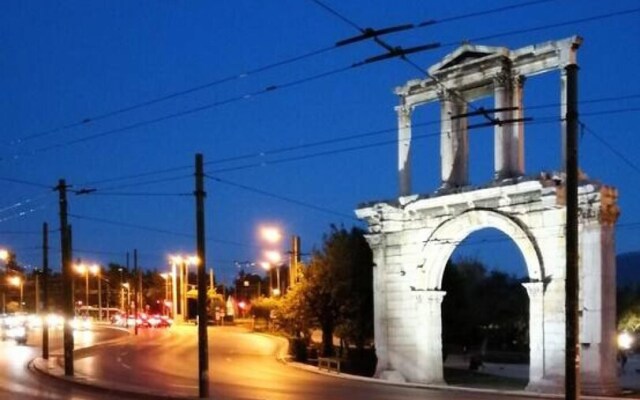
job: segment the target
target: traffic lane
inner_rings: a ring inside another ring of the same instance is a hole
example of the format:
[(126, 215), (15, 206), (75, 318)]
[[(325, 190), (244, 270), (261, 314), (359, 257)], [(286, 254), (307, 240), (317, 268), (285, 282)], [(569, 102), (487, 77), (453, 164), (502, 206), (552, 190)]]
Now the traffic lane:
[[(0, 399), (69, 399), (73, 400), (104, 399), (110, 399), (108, 395), (100, 395), (91, 390), (85, 390), (79, 387), (58, 380), (37, 375), (28, 370), (27, 365), (33, 359), (41, 356), (41, 331), (33, 330), (29, 334), (27, 345), (18, 345), (12, 340), (0, 341)], [(74, 334), (76, 348), (94, 344), (99, 341), (111, 339), (123, 335), (117, 331), (98, 328), (94, 333), (87, 332)], [(51, 344), (52, 351), (61, 348), (62, 340), (57, 341), (55, 334), (53, 334)]]
[[(74, 331), (74, 349), (79, 349), (88, 347), (110, 340), (127, 336), (130, 334), (127, 331), (106, 325), (95, 325), (89, 330), (78, 330)], [(63, 346), (63, 331), (60, 327), (53, 329), (49, 329), (49, 347), (51, 352), (55, 352), (61, 350)], [(28, 331), (27, 342), (27, 346), (38, 347), (42, 347), (42, 328), (33, 328)]]
[[(276, 338), (251, 333), (235, 328), (209, 328), (210, 380), (210, 394), (214, 397), (253, 399), (346, 399), (350, 400), (379, 399), (403, 400), (419, 398), (442, 399), (493, 399), (496, 395), (464, 392), (422, 389), (346, 379), (315, 373), (284, 365), (275, 358), (280, 345)], [(94, 356), (92, 363), (93, 373), (125, 383), (130, 383), (156, 390), (192, 396), (197, 394), (197, 333), (195, 327), (180, 326), (167, 330), (141, 330), (140, 335), (121, 347), (118, 351), (101, 348)], [(88, 358), (78, 362), (89, 362)]]

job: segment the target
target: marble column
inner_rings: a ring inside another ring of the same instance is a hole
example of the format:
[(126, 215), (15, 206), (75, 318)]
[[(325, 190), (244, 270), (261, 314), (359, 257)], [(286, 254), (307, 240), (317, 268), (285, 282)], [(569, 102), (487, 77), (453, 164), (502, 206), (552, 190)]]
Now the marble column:
[[(513, 176), (523, 176), (525, 171), (524, 156), (524, 121), (511, 123), (511, 143), (512, 145), (510, 150), (511, 167)], [(512, 119), (520, 119), (524, 118), (523, 99), (523, 89), (525, 81), (525, 76), (518, 76), (513, 78), (512, 83), (512, 106), (516, 108), (516, 109), (512, 111)]]
[(434, 290), (419, 290), (414, 292), (416, 304), (416, 330), (415, 334), (416, 346), (416, 361), (413, 381), (432, 384), (444, 384), (443, 371), (442, 332), (441, 305), (446, 292)]
[(412, 190), (411, 185), (411, 108), (404, 106), (397, 106), (396, 110), (398, 117), (398, 165), (399, 187), (399, 196), (405, 196), (410, 195)]
[[(512, 150), (512, 125), (509, 123), (496, 123), (494, 127), (494, 179), (499, 180), (511, 177), (513, 169)], [(507, 108), (512, 106), (512, 97), (511, 84), (509, 75), (505, 73), (501, 73), (494, 78), (494, 105), (496, 109), (500, 109)], [(496, 111), (494, 117), (498, 122), (512, 119), (510, 111)]]
[(464, 100), (453, 96), (448, 93), (440, 95), (441, 114), (440, 152), (441, 158), (441, 187), (445, 188), (460, 187), (468, 184), (468, 148), (467, 117), (453, 118), (467, 113), (467, 106)]
[(544, 379), (544, 286), (543, 282), (529, 282), (523, 284), (528, 294), (529, 300), (529, 338), (530, 356), (529, 379), (528, 390), (537, 390), (539, 383)]

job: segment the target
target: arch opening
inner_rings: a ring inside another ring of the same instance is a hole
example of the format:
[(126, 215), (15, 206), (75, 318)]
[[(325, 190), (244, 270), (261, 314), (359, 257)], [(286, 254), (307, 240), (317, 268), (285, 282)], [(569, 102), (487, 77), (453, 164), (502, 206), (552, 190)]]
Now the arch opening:
[(525, 388), (529, 380), (529, 297), (524, 285), (528, 280), (528, 273), (522, 253), (511, 238), (495, 228), (486, 228), (473, 232), (458, 244), (446, 264), (442, 278), (441, 289), (446, 293), (442, 303), (442, 328), (443, 376), (448, 385), (475, 382), (520, 390)]

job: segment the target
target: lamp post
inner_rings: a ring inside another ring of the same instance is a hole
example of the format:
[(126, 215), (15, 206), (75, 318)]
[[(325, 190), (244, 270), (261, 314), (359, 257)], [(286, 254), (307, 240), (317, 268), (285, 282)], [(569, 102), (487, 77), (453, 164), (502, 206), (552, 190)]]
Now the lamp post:
[(124, 298), (123, 283), (124, 285), (123, 278), (123, 268), (118, 268), (118, 270), (120, 273), (120, 292), (119, 290), (120, 296), (120, 310), (123, 311), (124, 311)]
[[(8, 250), (4, 249), (0, 249), (0, 260), (4, 261), (5, 267), (5, 276), (8, 271), (8, 267), (7, 263), (10, 255)], [(6, 312), (6, 295), (5, 290), (3, 287), (2, 296), (2, 313), (5, 314)]]
[[(199, 260), (197, 256), (174, 255), (169, 257), (170, 262), (172, 266), (173, 281), (174, 287), (173, 291), (174, 299), (173, 297), (174, 318), (179, 315), (182, 322), (186, 321), (188, 316), (187, 309), (187, 298), (186, 294), (188, 287), (188, 266), (193, 265), (195, 266), (199, 264)], [(177, 270), (177, 277), (179, 280), (179, 284), (176, 280), (176, 268)], [(180, 306), (178, 311), (178, 301)], [(177, 289), (179, 287), (180, 294)]]
[(273, 294), (276, 296), (280, 295), (282, 291), (281, 287), (280, 272), (280, 267), (282, 259), (280, 252), (274, 250), (270, 250), (265, 252), (265, 256), (270, 264), (271, 266), (275, 267), (276, 271), (276, 280), (277, 288), (273, 290)]
[(165, 283), (165, 294), (163, 304), (163, 315), (167, 314), (166, 310), (167, 306), (167, 304), (166, 304), (169, 299), (169, 295), (170, 277), (173, 278), (173, 273), (161, 273), (160, 276), (164, 279)]
[(20, 302), (19, 306), (21, 312), (23, 309), (23, 289), (24, 281), (21, 277), (17, 276), (13, 276), (9, 278), (8, 277), (8, 282), (12, 285), (18, 287), (19, 287), (20, 293)]
[[(85, 279), (85, 306), (87, 307), (87, 311), (90, 304), (89, 301), (89, 273), (93, 274), (99, 278), (100, 268), (97, 264), (87, 265), (81, 263), (75, 265), (75, 269), (78, 274), (84, 275)], [(98, 292), (99, 312), (101, 316), (101, 286), (98, 278)]]

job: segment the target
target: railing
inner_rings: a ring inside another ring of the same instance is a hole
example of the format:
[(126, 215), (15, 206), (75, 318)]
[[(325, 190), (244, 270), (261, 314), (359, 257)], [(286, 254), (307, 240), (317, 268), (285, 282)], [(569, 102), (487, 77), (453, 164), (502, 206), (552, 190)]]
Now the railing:
[(326, 368), (327, 372), (331, 372), (333, 366), (338, 375), (339, 373), (340, 375), (341, 360), (338, 358), (327, 358), (319, 357), (318, 360), (318, 370), (322, 370), (323, 365)]

